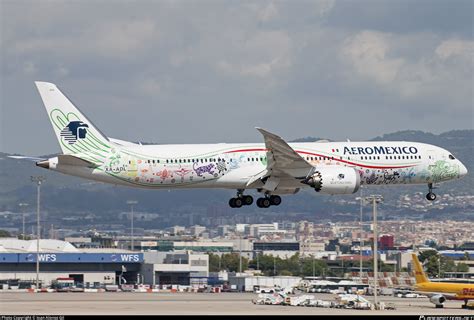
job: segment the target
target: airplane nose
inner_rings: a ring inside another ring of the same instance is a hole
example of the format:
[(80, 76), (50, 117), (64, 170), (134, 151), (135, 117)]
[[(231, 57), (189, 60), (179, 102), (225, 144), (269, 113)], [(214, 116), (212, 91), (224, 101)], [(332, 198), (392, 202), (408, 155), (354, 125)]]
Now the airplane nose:
[(462, 177), (466, 175), (467, 175), (468, 171), (464, 164), (460, 163), (460, 177)]

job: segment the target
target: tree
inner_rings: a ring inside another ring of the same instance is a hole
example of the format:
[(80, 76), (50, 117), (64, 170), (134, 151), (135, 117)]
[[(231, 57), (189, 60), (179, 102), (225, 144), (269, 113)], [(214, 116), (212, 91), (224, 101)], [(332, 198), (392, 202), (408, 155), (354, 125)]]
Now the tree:
[(466, 251), (464, 254), (465, 255), (461, 258), (459, 259), (462, 260), (466, 260), (466, 261), (470, 260), (470, 257), (469, 252)]
[(293, 274), (293, 273), (287, 270), (281, 270), (278, 274), (278, 275), (285, 276), (292, 276)]
[(458, 263), (456, 266), (456, 272), (468, 272), (469, 270), (469, 266), (467, 264), (463, 263)]
[(426, 261), (424, 265), (427, 273), (429, 277), (443, 277), (445, 272), (451, 272), (456, 271), (456, 266), (453, 259), (437, 254), (438, 255), (433, 255), (429, 257)]
[(313, 274), (316, 276), (321, 276), (328, 275), (328, 267), (326, 262), (322, 260), (317, 260), (311, 257), (307, 257), (309, 258), (303, 258), (301, 261), (302, 266), (301, 268), (301, 272), (297, 275), (302, 276), (313, 276)]
[(0, 238), (6, 238), (11, 237), (11, 235), (8, 231), (4, 230), (0, 230)]
[[(212, 262), (212, 270), (220, 271), (225, 270), (229, 272), (240, 272), (240, 258), (238, 253), (227, 253), (221, 255), (220, 260), (221, 270), (219, 270), (219, 256), (212, 254), (213, 258), (210, 258), (210, 266)], [(242, 257), (242, 271), (248, 268), (249, 261), (246, 257)]]
[(435, 256), (439, 253), (435, 250), (427, 250), (420, 253), (418, 257), (418, 258), (421, 263), (424, 263), (425, 261), (426, 260), (433, 256)]
[(212, 272), (217, 272), (221, 271), (219, 267), (220, 257), (219, 255), (211, 253), (208, 253), (209, 257), (209, 271)]

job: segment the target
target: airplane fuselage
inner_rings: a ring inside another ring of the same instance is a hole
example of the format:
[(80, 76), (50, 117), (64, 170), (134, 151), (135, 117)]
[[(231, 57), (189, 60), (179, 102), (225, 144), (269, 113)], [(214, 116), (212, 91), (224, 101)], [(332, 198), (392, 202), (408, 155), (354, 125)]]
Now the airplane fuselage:
[[(222, 144), (156, 145), (112, 146), (93, 153), (81, 151), (79, 145), (77, 156), (101, 165), (95, 168), (90, 168), (62, 165), (54, 165), (54, 158), (50, 160), (50, 169), (95, 180), (122, 185), (147, 188), (216, 188), (245, 189), (249, 180), (267, 168), (267, 150), (264, 144)], [(342, 166), (355, 169), (360, 176), (360, 184), (367, 185), (424, 184), (441, 182), (462, 177), (465, 167), (446, 150), (432, 145), (412, 142), (315, 142), (313, 143), (289, 143), (291, 147), (310, 164), (316, 168), (327, 166)], [(297, 179), (287, 179), (280, 187), (280, 193), (293, 193), (296, 189), (307, 186)], [(304, 176), (309, 172), (300, 172)]]
[(237, 190), (237, 197), (229, 199), (229, 205), (234, 208), (254, 203), (252, 196), (243, 194), (245, 190), (253, 189), (265, 195), (257, 200), (257, 206), (264, 208), (281, 203), (281, 194), (294, 194), (304, 187), (310, 187), (323, 194), (353, 194), (363, 185), (428, 184), (429, 190), (426, 198), (432, 202), (437, 197), (432, 191), (433, 184), (462, 177), (467, 171), (463, 164), (444, 149), (426, 144), (411, 142), (340, 142), (288, 143), (277, 135), (262, 128), (255, 128), (262, 134), (264, 143), (248, 144), (225, 144), (142, 145), (106, 137), (53, 83), (35, 82), (39, 91), (63, 154), (47, 160), (37, 162), (38, 166), (93, 180), (135, 187), (159, 189), (184, 188), (224, 188)]

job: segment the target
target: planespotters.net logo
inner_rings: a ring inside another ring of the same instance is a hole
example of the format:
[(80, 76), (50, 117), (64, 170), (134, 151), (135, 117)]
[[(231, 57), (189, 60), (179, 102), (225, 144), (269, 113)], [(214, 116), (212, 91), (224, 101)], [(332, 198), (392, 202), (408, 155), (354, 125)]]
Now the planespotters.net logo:
[(63, 139), (70, 145), (72, 145), (77, 142), (78, 139), (86, 139), (87, 129), (89, 126), (81, 121), (71, 121), (61, 132), (60, 134)]
[(462, 315), (456, 316), (452, 315), (448, 316), (427, 316), (421, 315), (419, 318), (419, 320), (474, 320), (474, 316), (469, 316), (471, 315), (466, 316)]

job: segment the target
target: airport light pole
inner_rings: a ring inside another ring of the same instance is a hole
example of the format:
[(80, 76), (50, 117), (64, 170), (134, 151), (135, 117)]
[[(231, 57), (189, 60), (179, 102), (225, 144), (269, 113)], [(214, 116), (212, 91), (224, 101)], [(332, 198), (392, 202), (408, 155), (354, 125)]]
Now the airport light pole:
[(360, 279), (360, 283), (362, 283), (362, 277), (363, 263), (362, 254), (363, 240), (362, 236), (363, 230), (363, 206), (364, 202), (363, 193), (363, 189), (361, 185), (360, 192), (360, 240), (359, 244), (360, 248), (360, 275), (359, 273)]
[(25, 208), (30, 204), (26, 203), (19, 203), (20, 209), (21, 207), (22, 215), (22, 240), (25, 240)]
[(257, 270), (261, 270), (259, 268), (259, 252), (257, 251), (255, 251), (256, 255), (257, 265)]
[(134, 200), (133, 200), (129, 200), (128, 199), (127, 204), (129, 204), (131, 208), (131, 249), (133, 252), (134, 248), (134, 205), (135, 205), (139, 202)]
[(37, 184), (37, 242), (36, 263), (36, 290), (40, 289), (39, 288), (39, 258), (40, 236), (40, 191), (42, 182), (46, 179), (42, 176), (31, 176), (31, 181)]
[(374, 273), (374, 300), (375, 308), (378, 309), (378, 297), (377, 293), (378, 277), (378, 250), (377, 245), (378, 247), (377, 226), (377, 203), (381, 203), (383, 201), (383, 197), (380, 195), (372, 195), (365, 197), (366, 201), (371, 201), (373, 205), (373, 241), (374, 245), (373, 246), (374, 250), (373, 251)]
[(273, 258), (274, 266), (273, 275), (276, 276), (276, 259), (274, 254)]

